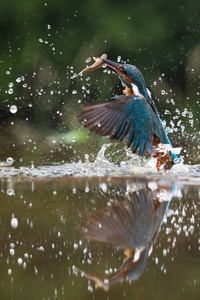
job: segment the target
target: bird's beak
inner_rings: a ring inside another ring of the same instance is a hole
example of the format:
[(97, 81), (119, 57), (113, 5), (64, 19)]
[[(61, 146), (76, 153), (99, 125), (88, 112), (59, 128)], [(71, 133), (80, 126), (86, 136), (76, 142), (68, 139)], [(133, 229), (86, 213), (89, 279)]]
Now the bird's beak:
[(101, 60), (105, 62), (106, 66), (111, 69), (118, 75), (122, 76), (123, 78), (123, 74), (122, 70), (121, 65), (122, 64), (114, 62), (110, 60), (102, 58), (100, 58)]

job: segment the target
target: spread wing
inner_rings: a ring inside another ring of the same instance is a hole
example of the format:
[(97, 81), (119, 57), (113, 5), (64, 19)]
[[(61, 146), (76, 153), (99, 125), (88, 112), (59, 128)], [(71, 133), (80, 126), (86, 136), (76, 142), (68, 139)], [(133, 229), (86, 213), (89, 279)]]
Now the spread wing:
[(164, 144), (168, 143), (164, 129), (160, 120), (156, 112), (148, 102), (141, 96), (117, 96), (115, 101), (113, 101), (97, 105), (83, 107), (82, 110), (77, 117), (77, 120), (84, 123), (84, 127), (88, 128), (90, 131), (102, 136), (109, 136), (110, 139), (114, 139), (126, 142), (128, 147), (132, 148), (133, 153), (138, 153), (139, 155), (143, 155), (147, 153), (152, 153), (153, 149), (153, 141), (155, 140)]

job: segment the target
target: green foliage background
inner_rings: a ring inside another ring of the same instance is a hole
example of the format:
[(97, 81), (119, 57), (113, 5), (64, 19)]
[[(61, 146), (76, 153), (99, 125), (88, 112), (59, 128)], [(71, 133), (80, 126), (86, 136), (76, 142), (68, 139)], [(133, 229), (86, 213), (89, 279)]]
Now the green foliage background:
[[(0, 20), (0, 68), (1, 72), (0, 89), (0, 123), (2, 146), (0, 154), (3, 159), (10, 155), (19, 163), (28, 163), (32, 161), (39, 163), (61, 161), (72, 161), (83, 157), (86, 152), (95, 157), (99, 144), (107, 140), (87, 133), (77, 122), (75, 117), (81, 106), (85, 103), (96, 103), (107, 101), (113, 94), (122, 92), (117, 76), (105, 74), (100, 70), (87, 74), (81, 78), (71, 79), (73, 72), (78, 72), (85, 67), (87, 58), (107, 53), (110, 60), (117, 60), (118, 56), (136, 66), (141, 70), (145, 77), (147, 86), (152, 92), (162, 118), (170, 129), (169, 137), (174, 145), (183, 147), (182, 153), (185, 157), (187, 162), (199, 163), (199, 133), (200, 129), (199, 120), (200, 36), (199, 1), (163, 1), (148, 1), (88, 0), (82, 1), (56, 0), (38, 1), (23, 0), (13, 1), (1, 1)], [(16, 105), (18, 110), (14, 115), (10, 111), (10, 105)], [(71, 142), (74, 136), (77, 143)]]

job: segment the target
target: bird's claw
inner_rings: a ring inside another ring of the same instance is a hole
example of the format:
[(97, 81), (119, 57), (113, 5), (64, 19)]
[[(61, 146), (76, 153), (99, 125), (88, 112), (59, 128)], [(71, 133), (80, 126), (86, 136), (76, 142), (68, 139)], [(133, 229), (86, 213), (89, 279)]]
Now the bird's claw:
[(157, 162), (156, 165), (157, 171), (160, 171), (160, 168), (161, 166), (164, 162), (159, 158), (157, 158)]

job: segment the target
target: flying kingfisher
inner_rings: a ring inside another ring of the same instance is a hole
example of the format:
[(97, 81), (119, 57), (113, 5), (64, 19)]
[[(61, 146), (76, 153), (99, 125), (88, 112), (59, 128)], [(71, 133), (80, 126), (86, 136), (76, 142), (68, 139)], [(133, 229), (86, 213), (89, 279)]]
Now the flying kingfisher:
[(157, 108), (153, 100), (150, 91), (146, 88), (145, 80), (141, 72), (136, 66), (128, 64), (123, 64), (108, 60), (105, 54), (98, 59), (94, 58), (96, 62), (91, 66), (83, 70), (81, 73), (97, 69), (103, 65), (115, 72), (124, 86), (123, 95), (113, 97), (111, 101), (101, 104), (83, 107), (81, 112), (78, 115), (76, 119), (92, 132), (102, 136), (108, 136), (112, 141), (113, 139), (126, 142), (128, 147), (130, 147), (133, 153), (136, 153), (141, 156), (148, 154), (152, 154), (157, 160), (156, 168), (160, 171), (160, 166), (164, 164), (165, 169), (169, 169), (178, 161), (178, 157), (173, 151), (172, 146), (159, 116)]

